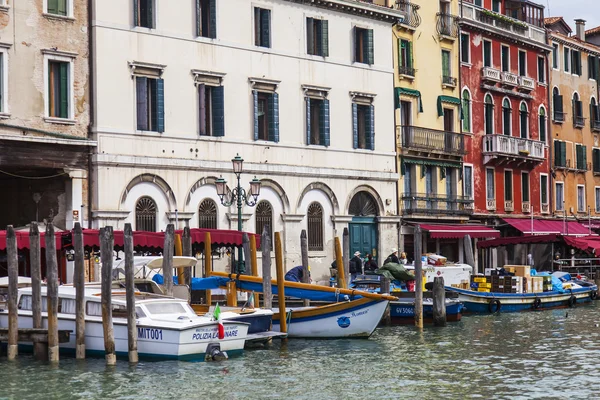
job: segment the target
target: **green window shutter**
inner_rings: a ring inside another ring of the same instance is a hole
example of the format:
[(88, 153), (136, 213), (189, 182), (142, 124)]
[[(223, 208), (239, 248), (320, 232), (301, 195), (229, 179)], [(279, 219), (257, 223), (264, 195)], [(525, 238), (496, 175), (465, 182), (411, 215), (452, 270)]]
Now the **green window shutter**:
[(586, 146), (582, 146), (582, 154), (583, 170), (587, 170), (587, 148)]
[(352, 124), (353, 130), (353, 148), (356, 149), (358, 148), (358, 106), (356, 103), (352, 103), (352, 110), (353, 126)]
[(321, 36), (320, 40), (322, 53), (320, 54), (324, 57), (328, 57), (329, 55), (329, 50), (328, 37), (329, 39), (328, 30), (328, 20), (322, 20), (320, 26), (321, 24)]
[(365, 114), (366, 119), (365, 123), (366, 137), (366, 147), (371, 150), (374, 150), (375, 146), (375, 142), (374, 133), (375, 135), (374, 126), (374, 107), (375, 106), (371, 105), (367, 107), (367, 111)]
[(270, 47), (270, 10), (260, 9), (261, 35), (260, 33), (261, 39), (261, 46), (269, 48)]
[(330, 146), (330, 113), (329, 100), (323, 98), (322, 103), (320, 110), (319, 120), (320, 128), (320, 144), (326, 146)]
[(560, 166), (560, 142), (558, 141), (554, 141), (554, 165), (556, 166)]
[(413, 68), (413, 49), (412, 42), (408, 41), (407, 44), (407, 48), (408, 60), (407, 58), (408, 65), (406, 65), (410, 68)]
[(403, 160), (401, 160), (400, 165), (401, 171), (400, 171), (402, 176), (405, 176), (406, 174), (406, 166)]
[(67, 16), (67, 0), (58, 0), (58, 11), (57, 13), (58, 15)]
[(589, 79), (593, 79), (593, 75), (594, 67), (593, 69), (594, 64), (593, 59), (594, 61), (594, 56), (590, 55), (588, 55), (588, 77)]
[(399, 67), (403, 67), (404, 65), (403, 66), (402, 54), (404, 48), (405, 50), (406, 44), (407, 42), (401, 39), (398, 39), (398, 65)]
[(598, 149), (593, 149), (592, 151), (593, 167), (593, 171), (596, 172), (600, 172), (600, 150)]
[(546, 141), (546, 120), (545, 116), (540, 116), (539, 121), (539, 127), (540, 137), (540, 141)]
[(486, 130), (486, 134), (493, 134), (494, 129), (493, 124), (493, 106), (490, 104), (485, 104), (485, 112)]
[(201, 0), (196, 0), (196, 36), (202, 36), (202, 13)]
[(220, 137), (225, 135), (224, 126), (224, 89), (223, 85), (218, 87), (213, 87), (211, 95), (212, 105), (212, 116), (213, 136), (218, 136)]
[(147, 11), (146, 9), (147, 14), (148, 28), (154, 28), (154, 4), (152, 1), (148, 1), (147, 4)]
[(59, 0), (47, 0), (47, 13), (52, 14), (58, 14), (59, 12)]
[(562, 166), (566, 166), (566, 142), (560, 142), (561, 149), (561, 164)]
[(565, 72), (569, 72), (569, 61), (570, 63), (569, 50), (566, 48), (564, 48), (564, 64), (563, 62)]
[(205, 84), (198, 85), (199, 105), (199, 132), (202, 137), (208, 134), (206, 130), (206, 91), (207, 89)]
[(61, 118), (69, 118), (69, 63), (63, 62), (58, 64), (59, 66), (59, 97), (60, 111), (58, 116)]
[(561, 95), (555, 95), (554, 98), (554, 111), (562, 113), (563, 111), (563, 96)]
[(269, 118), (269, 140), (275, 142), (279, 142), (279, 108), (278, 93), (272, 93), (269, 98), (267, 103)]
[(363, 34), (364, 34), (363, 42), (364, 44), (363, 53), (363, 58), (366, 64), (373, 65), (374, 63), (374, 50), (373, 33), (373, 29), (366, 29)]
[(258, 120), (258, 92), (255, 90), (252, 91), (253, 99), (254, 118), (253, 122), (254, 122), (253, 130), (254, 128), (254, 141), (258, 140), (259, 135)]
[(315, 49), (313, 48), (314, 40), (313, 33), (314, 35), (314, 22), (313, 18), (307, 18), (307, 54), (312, 55), (316, 54), (315, 53)]
[(305, 98), (306, 102), (306, 131), (307, 145), (313, 144), (311, 142), (311, 99), (308, 97)]
[(137, 114), (137, 130), (148, 130), (148, 82), (147, 84), (148, 79), (145, 77), (136, 77), (136, 92)]
[(582, 101), (575, 101), (576, 110), (577, 114), (577, 116), (583, 117), (583, 110)]
[(446, 77), (450, 76), (450, 56), (449, 52), (445, 51), (442, 51), (442, 60), (443, 76), (447, 76)]
[[(139, 16), (138, 9), (139, 5), (138, 4), (139, 0), (133, 0), (133, 26), (139, 26)], [(53, 0), (48, 0), (51, 1)]]
[(582, 146), (580, 145), (576, 145), (576, 168), (579, 169), (583, 169), (581, 168), (583, 160), (582, 153)]
[(209, 32), (209, 37), (213, 39), (217, 37), (217, 25), (216, 4), (216, 0), (210, 0), (210, 15), (209, 17), (210, 21)]
[(164, 79), (156, 79), (156, 132), (163, 133), (165, 129), (165, 122), (164, 99)]

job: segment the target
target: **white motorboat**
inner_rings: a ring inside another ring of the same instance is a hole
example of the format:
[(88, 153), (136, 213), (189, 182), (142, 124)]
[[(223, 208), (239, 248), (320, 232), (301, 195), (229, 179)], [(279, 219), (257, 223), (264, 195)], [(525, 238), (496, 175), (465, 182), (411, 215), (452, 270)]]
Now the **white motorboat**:
[[(136, 307), (139, 357), (149, 359), (203, 360), (216, 349), (229, 355), (243, 352), (249, 324), (237, 321), (222, 321), (224, 328), (224, 338), (218, 339), (218, 322), (211, 317), (197, 315), (185, 300), (138, 292), (135, 297)], [(90, 355), (104, 355), (104, 348), (100, 288), (85, 287), (85, 337), (86, 353)], [(75, 338), (75, 289), (71, 286), (59, 286), (58, 330), (72, 330), (69, 342), (60, 344), (61, 351), (74, 352), (76, 347)], [(118, 356), (127, 357), (128, 347), (125, 291), (114, 291), (112, 295), (112, 311), (116, 352)], [(31, 288), (19, 289), (18, 307), (19, 319), (19, 328), (32, 328)], [(46, 297), (46, 288), (42, 287), (42, 308), (43, 325), (47, 328)], [(0, 310), (0, 327), (8, 327), (8, 310)]]

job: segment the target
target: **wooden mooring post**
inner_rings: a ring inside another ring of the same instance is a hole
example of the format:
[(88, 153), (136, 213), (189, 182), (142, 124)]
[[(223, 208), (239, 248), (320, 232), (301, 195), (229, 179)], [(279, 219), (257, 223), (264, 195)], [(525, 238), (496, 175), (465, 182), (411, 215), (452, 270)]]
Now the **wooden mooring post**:
[[(250, 249), (251, 271), (253, 276), (259, 276), (258, 273), (257, 257), (256, 238), (253, 234), (250, 238)], [(259, 298), (259, 293), (254, 293), (254, 305), (256, 308), (260, 307)]]
[(347, 282), (345, 276), (345, 271), (340, 240), (336, 235), (335, 240), (336, 266), (337, 268), (337, 287), (345, 289), (347, 288)]
[[(190, 227), (186, 226), (183, 231), (182, 240), (182, 256), (192, 257), (192, 240), (190, 231)], [(192, 273), (191, 268), (184, 268), (184, 283), (191, 288), (191, 277)]]
[[(278, 300), (280, 324), (280, 331), (283, 333), (287, 333), (287, 316), (285, 304), (285, 288), (284, 277), (285, 273), (283, 265), (283, 251), (281, 237), (281, 232), (275, 232), (275, 248), (276, 268), (276, 272), (278, 295)], [(281, 339), (284, 341), (287, 339)]]
[(58, 270), (56, 250), (56, 243), (53, 223), (49, 223), (46, 228), (45, 237), (45, 247), (47, 278), (47, 308), (48, 342), (48, 358), (50, 362), (59, 362), (59, 347), (58, 324), (57, 311), (58, 313)]
[(269, 228), (267, 225), (263, 226), (263, 231), (261, 235), (262, 262), (263, 292), (263, 307), (267, 309), (272, 309), (272, 295), (271, 276), (272, 278), (271, 269), (271, 238)]
[(342, 241), (343, 249), (343, 262), (344, 276), (346, 280), (344, 288), (348, 288), (351, 281), (351, 277), (349, 265), (350, 259), (350, 252), (349, 231), (347, 227), (343, 231), (343, 243)]
[(421, 256), (422, 240), (422, 233), (420, 225), (417, 225), (414, 229), (414, 262), (415, 270), (415, 304), (414, 308), (415, 324), (418, 328), (423, 328), (423, 294), (422, 271), (422, 260)]
[[(210, 277), (212, 273), (212, 253), (211, 236), (210, 232), (205, 232), (204, 249), (205, 247), (205, 277)], [(211, 292), (210, 290), (206, 290), (206, 304), (210, 307), (212, 303)]]
[(7, 225), (6, 244), (8, 271), (8, 329), (9, 327), (7, 353), (8, 360), (15, 360), (18, 354), (18, 310), (17, 306), (18, 290), (18, 250), (16, 234), (12, 225)]
[[(251, 257), (250, 240), (249, 236), (246, 232), (242, 232), (242, 242), (244, 258), (244, 264), (246, 273), (254, 274), (254, 271), (252, 270), (251, 261)], [(250, 296), (250, 293), (248, 293), (248, 296)]]
[(165, 291), (165, 295), (169, 296), (173, 296), (173, 263), (174, 241), (174, 224), (168, 224), (165, 231), (164, 243), (163, 252), (163, 275)]
[[(303, 229), (300, 236), (301, 252), (301, 258), (303, 270), (303, 276), (302, 283), (310, 283), (310, 276), (308, 254), (308, 245), (307, 232)], [(305, 307), (310, 306), (310, 300), (304, 298), (303, 302)]]
[[(33, 328), (36, 329), (42, 329), (42, 320), (41, 289), (41, 253), (39, 228), (37, 222), (31, 222), (29, 235), (30, 243), (30, 261), (31, 269), (32, 291), (32, 306)], [(47, 342), (34, 342), (33, 349), (34, 357), (39, 360), (46, 360), (48, 356), (48, 349)]]
[[(390, 281), (387, 277), (382, 277), (380, 282), (380, 294), (390, 294)], [(391, 304), (388, 304), (388, 305), (384, 314), (382, 318), (382, 323), (387, 326), (391, 325), (391, 314), (390, 310)]]
[(445, 298), (444, 277), (435, 277), (433, 284), (433, 322), (434, 326), (443, 327), (447, 325), (446, 312), (445, 302)]
[(116, 355), (112, 317), (112, 276), (113, 258), (114, 240), (113, 229), (110, 225), (100, 229), (100, 247), (102, 267), (101, 272), (102, 277), (101, 284), (101, 294), (102, 316), (104, 339), (106, 365), (116, 365)]
[(124, 230), (125, 275), (127, 318), (128, 346), (128, 355), (130, 363), (138, 363), (138, 354), (137, 339), (138, 339), (136, 323), (135, 298), (134, 265), (134, 248), (132, 227), (130, 223), (126, 223)]
[[(174, 234), (174, 255), (177, 256), (183, 256), (183, 251), (182, 240), (181, 235), (177, 234)], [(185, 283), (185, 270), (190, 268), (188, 268), (178, 267), (176, 273), (177, 273), (178, 285), (184, 285)]]
[(76, 222), (74, 229), (73, 239), (74, 253), (74, 274), (73, 278), (76, 294), (76, 359), (85, 359), (85, 275), (84, 254), (83, 235), (81, 226), (79, 222)]

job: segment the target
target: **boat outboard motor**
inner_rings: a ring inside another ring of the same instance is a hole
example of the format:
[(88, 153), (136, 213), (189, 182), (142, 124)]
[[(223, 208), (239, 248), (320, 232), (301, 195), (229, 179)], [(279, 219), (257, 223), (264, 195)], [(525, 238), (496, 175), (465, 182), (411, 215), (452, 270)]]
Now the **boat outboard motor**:
[(210, 343), (207, 347), (206, 351), (205, 360), (206, 361), (222, 361), (228, 359), (228, 356), (226, 352), (222, 352), (220, 349), (220, 344), (214, 343)]

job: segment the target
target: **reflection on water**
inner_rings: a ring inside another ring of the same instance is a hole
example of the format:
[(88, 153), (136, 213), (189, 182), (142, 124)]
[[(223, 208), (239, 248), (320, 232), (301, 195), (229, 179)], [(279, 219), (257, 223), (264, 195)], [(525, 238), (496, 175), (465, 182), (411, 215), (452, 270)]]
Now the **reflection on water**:
[(370, 340), (341, 340), (319, 341), (291, 340), (284, 346), (277, 343), (268, 349), (247, 351), (244, 356), (220, 363), (143, 362), (134, 367), (121, 360), (115, 368), (106, 368), (102, 359), (75, 360), (63, 357), (58, 368), (34, 360), (28, 356), (20, 356), (16, 362), (8, 363), (4, 357), (0, 362), (0, 398), (25, 399), (55, 398), (86, 399), (120, 398), (125, 399), (256, 399), (283, 398), (287, 399), (408, 398), (532, 398), (592, 398), (600, 396), (600, 370), (596, 365), (600, 355), (600, 326), (600, 303), (574, 309), (488, 316), (470, 316), (445, 328), (427, 328), (422, 332), (407, 326), (378, 329)]

